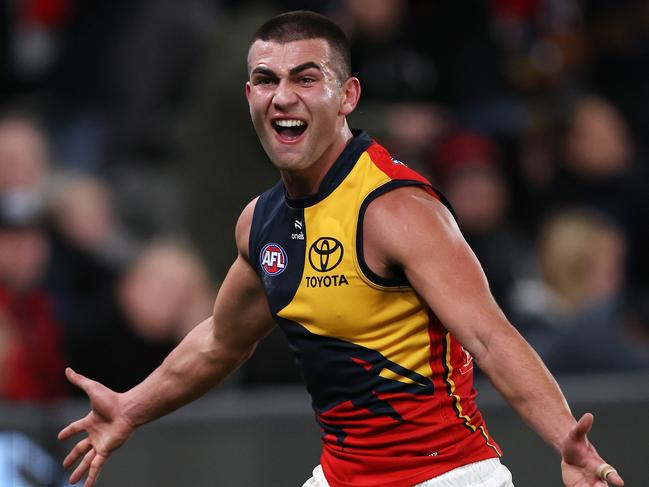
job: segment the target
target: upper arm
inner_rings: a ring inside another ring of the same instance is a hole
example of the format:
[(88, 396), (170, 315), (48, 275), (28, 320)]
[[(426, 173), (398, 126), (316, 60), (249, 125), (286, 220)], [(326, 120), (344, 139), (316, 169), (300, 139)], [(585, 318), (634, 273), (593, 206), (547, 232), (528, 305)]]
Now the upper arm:
[(505, 331), (511, 327), (493, 298), (483, 271), (476, 257), (464, 239), (451, 213), (440, 201), (416, 187), (406, 187), (393, 190), (379, 197), (368, 206), (364, 223), (364, 241), (370, 255), (375, 255), (384, 267), (397, 266), (404, 272), (409, 282), (442, 322), (479, 361), (481, 355), (485, 353), (493, 333)]
[(249, 257), (248, 244), (254, 209), (256, 202), (256, 198), (244, 209), (237, 224), (235, 233), (238, 252), (237, 258), (230, 268), (219, 290), (214, 306), (213, 317), (215, 338), (232, 352), (237, 353), (247, 353), (253, 350), (257, 342), (271, 331), (275, 324), (260, 280), (250, 263)]

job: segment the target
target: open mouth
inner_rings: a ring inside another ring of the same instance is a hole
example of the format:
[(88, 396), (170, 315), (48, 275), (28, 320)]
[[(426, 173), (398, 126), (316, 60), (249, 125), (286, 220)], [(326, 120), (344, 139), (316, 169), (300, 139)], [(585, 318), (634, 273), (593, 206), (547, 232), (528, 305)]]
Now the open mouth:
[(283, 119), (281, 120), (275, 120), (272, 124), (274, 129), (281, 139), (288, 141), (292, 141), (298, 139), (305, 131), (308, 125), (307, 123), (301, 120), (293, 119)]

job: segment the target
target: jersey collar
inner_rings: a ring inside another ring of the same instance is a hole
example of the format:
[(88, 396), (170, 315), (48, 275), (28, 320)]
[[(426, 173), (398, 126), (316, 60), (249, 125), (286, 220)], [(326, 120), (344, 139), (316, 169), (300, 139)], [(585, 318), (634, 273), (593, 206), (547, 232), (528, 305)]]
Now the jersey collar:
[(324, 177), (320, 185), (317, 193), (301, 198), (291, 198), (284, 188), (284, 193), (286, 202), (290, 207), (297, 208), (304, 208), (312, 206), (321, 201), (331, 194), (340, 184), (351, 171), (362, 154), (374, 142), (365, 131), (352, 129), (353, 138), (350, 141)]

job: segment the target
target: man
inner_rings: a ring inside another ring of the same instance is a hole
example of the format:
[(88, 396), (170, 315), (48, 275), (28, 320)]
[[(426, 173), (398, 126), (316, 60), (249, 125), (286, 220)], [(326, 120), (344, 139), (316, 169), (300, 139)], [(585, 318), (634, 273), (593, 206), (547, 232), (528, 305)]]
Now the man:
[(148, 379), (121, 395), (68, 369), (67, 377), (90, 396), (92, 411), (60, 432), (60, 440), (84, 431), (88, 433), (63, 461), (66, 468), (82, 458), (70, 480), (75, 483), (87, 472), (86, 487), (91, 487), (108, 456), (131, 436), (135, 429), (201, 396), (247, 359), (257, 343), (278, 322), (288, 336), (306, 380), (323, 434), (322, 462), (304, 486), (512, 486), (508, 470), (498, 462), (499, 452), (474, 404), (471, 374), (473, 357), (512, 406), (561, 455), (563, 479), (568, 487), (623, 485), (623, 481), (586, 440), (593, 415), (574, 420), (557, 385), (534, 352), (507, 321), (492, 298), (480, 266), (466, 244), (441, 196), (421, 177), (401, 164), (363, 133), (351, 133), (346, 120), (361, 96), (359, 80), (350, 75), (349, 47), (342, 31), (324, 17), (308, 12), (294, 12), (271, 19), (255, 34), (248, 55), (249, 78), (245, 88), (252, 120), (263, 147), (281, 175), (281, 182), (245, 207), (235, 229), (238, 254), (219, 291), (211, 318), (199, 324)]
[(49, 254), (49, 242), (44, 229), (43, 212), (38, 200), (28, 191), (16, 189), (12, 191), (0, 191), (0, 400), (25, 401), (51, 401), (65, 396), (67, 391), (63, 373), (65, 360), (62, 348), (62, 331), (55, 317), (51, 296), (43, 286), (43, 279)]

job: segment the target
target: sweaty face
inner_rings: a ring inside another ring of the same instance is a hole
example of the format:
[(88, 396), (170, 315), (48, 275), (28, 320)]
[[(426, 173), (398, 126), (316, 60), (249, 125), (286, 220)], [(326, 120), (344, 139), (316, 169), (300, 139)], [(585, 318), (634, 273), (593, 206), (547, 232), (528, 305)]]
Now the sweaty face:
[(250, 48), (248, 62), (250, 75), (246, 90), (252, 121), (264, 149), (275, 166), (281, 170), (292, 171), (305, 169), (320, 161), (326, 160), (329, 153), (340, 137), (346, 125), (342, 106), (344, 91), (332, 65), (330, 47), (324, 39), (309, 39), (285, 43), (258, 40)]

